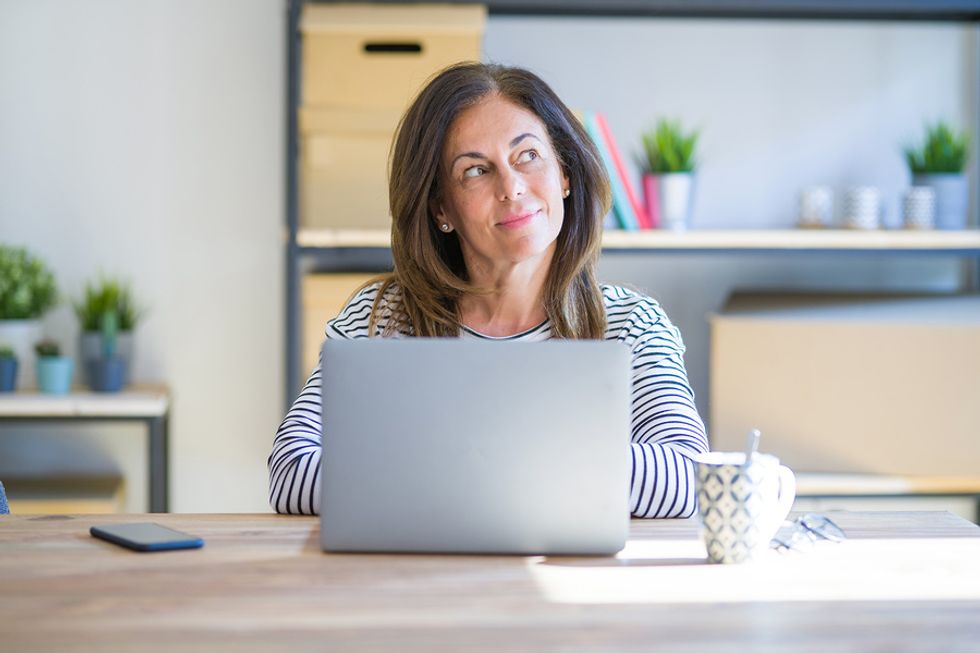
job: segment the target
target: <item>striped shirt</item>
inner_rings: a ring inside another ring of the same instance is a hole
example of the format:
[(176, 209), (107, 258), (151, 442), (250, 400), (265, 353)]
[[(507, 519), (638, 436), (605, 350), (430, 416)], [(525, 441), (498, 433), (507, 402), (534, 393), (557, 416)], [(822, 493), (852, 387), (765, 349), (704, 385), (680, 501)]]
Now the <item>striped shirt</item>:
[[(682, 358), (685, 350), (680, 334), (655, 300), (619, 286), (601, 287), (607, 315), (606, 340), (618, 340), (631, 348), (633, 362), (630, 511), (634, 517), (689, 517), (696, 512), (695, 474), (691, 456), (708, 450), (705, 428), (696, 408)], [(268, 461), (271, 507), (281, 514), (318, 514), (320, 501), (321, 421), (321, 375), (319, 363), (278, 429)], [(369, 338), (368, 321), (379, 286), (374, 284), (357, 293), (336, 318), (328, 322), (324, 333), (328, 339)], [(541, 341), (552, 337), (548, 320), (538, 326), (516, 335), (494, 339), (463, 326), (460, 337), (499, 340)], [(380, 335), (399, 300), (397, 288), (390, 287), (381, 305), (375, 335)]]

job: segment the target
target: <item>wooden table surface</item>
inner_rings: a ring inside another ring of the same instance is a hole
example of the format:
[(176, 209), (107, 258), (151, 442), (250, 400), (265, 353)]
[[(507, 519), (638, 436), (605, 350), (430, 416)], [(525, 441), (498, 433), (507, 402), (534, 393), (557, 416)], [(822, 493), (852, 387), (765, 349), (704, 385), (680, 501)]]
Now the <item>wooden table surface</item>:
[[(843, 544), (822, 543), (807, 553), (772, 554), (761, 562), (732, 566), (707, 565), (694, 520), (633, 520), (628, 545), (616, 558), (325, 554), (320, 551), (317, 518), (268, 515), (0, 516), (0, 651), (288, 650), (293, 651), (601, 651), (700, 650), (723, 651), (976, 651), (980, 645), (980, 528), (944, 512), (831, 513), (850, 536)], [(127, 551), (88, 535), (91, 524), (152, 521), (205, 537), (204, 549), (144, 554)]]
[(76, 387), (68, 394), (60, 395), (46, 394), (34, 390), (0, 394), (0, 417), (122, 417), (143, 418), (165, 416), (170, 406), (169, 388), (162, 384), (137, 384), (113, 393), (99, 393), (86, 388)]

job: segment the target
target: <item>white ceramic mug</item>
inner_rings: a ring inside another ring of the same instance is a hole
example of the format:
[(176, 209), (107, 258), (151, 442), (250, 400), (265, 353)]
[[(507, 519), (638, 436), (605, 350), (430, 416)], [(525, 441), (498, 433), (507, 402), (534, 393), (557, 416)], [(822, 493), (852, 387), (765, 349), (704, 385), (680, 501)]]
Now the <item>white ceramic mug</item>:
[(833, 192), (831, 188), (824, 186), (807, 187), (800, 193), (799, 212), (798, 222), (801, 227), (825, 227), (830, 226), (833, 216)]
[(708, 452), (694, 458), (697, 469), (697, 490), (702, 534), (710, 563), (737, 563), (758, 558), (769, 549), (771, 540), (791, 510), (796, 494), (796, 482), (794, 473), (775, 457), (767, 454), (755, 454), (747, 465), (745, 453)]

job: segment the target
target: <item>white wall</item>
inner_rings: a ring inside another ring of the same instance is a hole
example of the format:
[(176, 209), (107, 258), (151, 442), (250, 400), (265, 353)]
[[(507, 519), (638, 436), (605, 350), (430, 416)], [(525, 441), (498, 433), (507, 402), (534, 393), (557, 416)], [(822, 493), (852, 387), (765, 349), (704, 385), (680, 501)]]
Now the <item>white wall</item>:
[[(283, 62), (283, 3), (276, 0), (0, 1), (0, 241), (28, 245), (54, 265), (62, 286), (71, 296), (98, 270), (127, 275), (151, 311), (138, 331), (137, 378), (166, 380), (174, 389), (171, 508), (178, 511), (265, 511), (265, 458), (282, 409)], [(604, 111), (623, 149), (637, 149), (639, 131), (663, 114), (705, 127), (696, 227), (783, 227), (792, 224), (796, 191), (810, 183), (877, 184), (887, 193), (894, 218), (898, 192), (907, 181), (898, 147), (920, 136), (922, 122), (940, 117), (976, 127), (977, 45), (975, 29), (952, 25), (807, 22), (491, 18), (485, 40), (486, 57), (536, 69), (571, 105)], [(686, 336), (689, 369), (702, 411), (707, 416), (708, 333), (704, 318), (735, 285), (953, 288), (958, 276), (949, 261), (915, 258), (867, 260), (787, 257), (629, 256), (605, 259), (601, 274), (608, 281), (634, 283), (661, 299)], [(130, 443), (140, 430), (115, 428), (102, 435), (138, 486), (144, 461), (134, 459)], [(64, 307), (46, 320), (51, 335), (73, 339), (77, 327)]]
[[(266, 510), (264, 460), (281, 413), (282, 259), (284, 164), (284, 6), (276, 0), (158, 0), (136, 3), (120, 0), (0, 2), (0, 241), (28, 246), (50, 263), (65, 294), (77, 298), (83, 281), (101, 271), (128, 276), (149, 313), (137, 331), (136, 379), (165, 381), (173, 387), (174, 403), (171, 425), (171, 509), (178, 511)], [(92, 430), (90, 436), (117, 453), (130, 478), (131, 509), (141, 509), (145, 488), (144, 461), (131, 456), (131, 441), (141, 430), (116, 428)], [(49, 333), (73, 345), (78, 325), (65, 305), (45, 320)]]
[[(884, 192), (889, 226), (899, 224), (899, 195), (909, 182), (900, 147), (921, 140), (924, 122), (942, 118), (977, 133), (978, 28), (955, 24), (842, 21), (532, 18), (499, 17), (490, 19), (484, 46), (485, 60), (527, 67), (541, 75), (571, 107), (603, 111), (624, 155), (641, 152), (640, 133), (661, 117), (676, 118), (703, 129), (693, 224), (695, 228), (784, 228), (794, 226), (798, 190), (811, 184), (829, 184), (837, 191), (853, 185), (876, 185)], [(960, 265), (946, 258), (869, 258), (813, 256), (738, 256), (661, 254), (605, 256), (600, 267), (602, 281), (635, 285), (659, 299), (682, 331), (688, 349), (686, 361), (701, 414), (708, 418), (709, 332), (705, 314), (718, 309), (731, 289), (741, 287), (884, 289), (952, 289), (960, 282)], [(974, 182), (972, 208), (976, 211)]]

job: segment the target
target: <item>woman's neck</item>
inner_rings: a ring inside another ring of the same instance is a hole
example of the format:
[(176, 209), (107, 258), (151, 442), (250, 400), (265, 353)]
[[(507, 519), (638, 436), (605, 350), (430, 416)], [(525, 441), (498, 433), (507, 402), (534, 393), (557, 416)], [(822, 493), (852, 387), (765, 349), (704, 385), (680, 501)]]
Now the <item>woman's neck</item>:
[(464, 325), (482, 334), (497, 337), (514, 335), (528, 330), (542, 323), (548, 317), (544, 307), (544, 289), (551, 258), (551, 251), (537, 260), (523, 262), (494, 270), (481, 271), (478, 266), (468, 267), (471, 282), (478, 287), (490, 289), (490, 294), (464, 296), (460, 301), (460, 314)]

